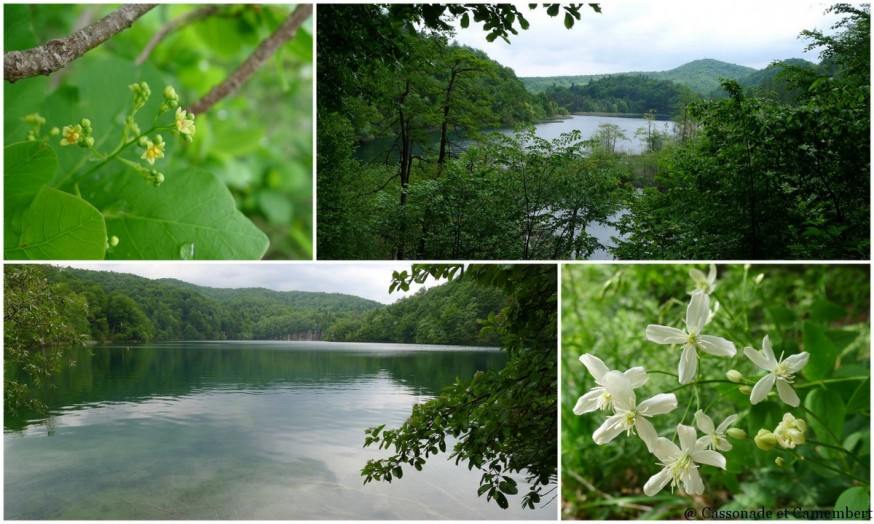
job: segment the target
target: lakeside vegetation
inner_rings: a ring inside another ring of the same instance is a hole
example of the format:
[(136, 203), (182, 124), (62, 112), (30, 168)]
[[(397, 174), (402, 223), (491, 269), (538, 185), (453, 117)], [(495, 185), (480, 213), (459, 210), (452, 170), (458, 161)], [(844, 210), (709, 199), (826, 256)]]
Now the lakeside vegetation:
[(8, 292), (12, 298), (28, 293), (35, 282), (42, 282), (43, 293), (58, 300), (78, 304), (55, 314), (76, 334), (43, 341), (43, 345), (56, 345), (87, 340), (101, 342), (153, 342), (179, 340), (304, 340), (471, 345), (494, 345), (495, 339), (480, 336), (481, 320), (503, 307), (505, 298), (498, 290), (478, 287), (469, 282), (454, 282), (426, 289), (389, 305), (346, 294), (292, 291), (282, 292), (260, 288), (230, 289), (209, 288), (171, 279), (152, 280), (128, 274), (46, 266), (9, 266), (5, 268)]
[[(329, 22), (319, 28), (318, 167), (318, 257), (324, 259), (585, 259), (604, 246), (585, 229), (596, 223), (613, 225), (620, 233), (609, 253), (616, 259), (862, 259), (869, 255), (869, 126), (869, 7), (838, 4), (829, 10), (843, 16), (832, 35), (809, 29), (801, 33), (809, 48), (821, 49), (820, 64), (791, 59), (760, 71), (744, 68), (730, 73), (740, 81), (713, 79), (721, 90), (715, 98), (701, 73), (718, 65), (704, 59), (685, 69), (687, 87), (665, 78), (641, 76), (606, 76), (581, 85), (551, 87), (537, 94), (519, 90), (520, 80), (480, 52), (450, 44), (452, 33), (447, 20), (465, 15), (447, 10), (426, 14), (423, 6), (331, 6)], [(614, 145), (629, 136), (607, 123), (591, 138), (572, 132), (552, 141), (540, 139), (528, 125), (547, 117), (577, 111), (674, 115), (673, 130), (650, 122), (638, 132), (647, 145), (642, 155), (623, 155)], [(376, 136), (389, 139), (379, 160), (364, 162), (355, 155), (361, 141)], [(515, 136), (480, 133), (497, 124), (519, 124)], [(609, 24), (607, 14), (585, 13)], [(477, 30), (469, 18), (460, 30)], [(473, 20), (485, 24), (492, 20), (484, 15)], [(495, 81), (497, 70), (505, 71), (501, 82)]]

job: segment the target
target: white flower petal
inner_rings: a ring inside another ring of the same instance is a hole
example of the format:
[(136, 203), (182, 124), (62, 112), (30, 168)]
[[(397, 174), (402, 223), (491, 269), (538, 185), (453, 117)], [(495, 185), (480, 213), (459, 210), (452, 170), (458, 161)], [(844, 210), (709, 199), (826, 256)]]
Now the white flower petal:
[(773, 371), (777, 364), (776, 360), (768, 360), (766, 355), (750, 347), (744, 347), (744, 355), (755, 365), (761, 369), (769, 371)]
[(682, 453), (681, 449), (671, 441), (663, 437), (658, 437), (653, 443), (649, 450), (664, 464), (675, 461)]
[(632, 387), (627, 377), (623, 374), (615, 370), (607, 372), (602, 379), (602, 383), (607, 392), (613, 397), (613, 403), (616, 410), (630, 411), (636, 409), (636, 398)]
[(728, 417), (717, 427), (716, 432), (719, 434), (723, 434), (738, 418), (738, 414), (733, 414)]
[(778, 362), (773, 352), (769, 337), (767, 334), (763, 339), (762, 347), (762, 351), (765, 358), (770, 362)]
[(705, 335), (700, 335), (698, 339), (699, 341), (699, 347), (704, 351), (715, 356), (722, 356), (733, 357), (736, 353), (736, 349), (734, 343), (720, 337)]
[(648, 340), (660, 344), (677, 344), (684, 343), (688, 340), (688, 335), (679, 329), (667, 326), (657, 325), (648, 325), (646, 329), (646, 336)]
[(791, 373), (796, 373), (800, 371), (807, 363), (809, 359), (809, 353), (805, 352), (802, 352), (797, 354), (789, 356), (783, 361), (787, 366), (787, 370)]
[(697, 437), (695, 428), (681, 424), (677, 425), (677, 431), (680, 443), (680, 448), (684, 451), (694, 449)]
[(657, 433), (653, 425), (643, 416), (637, 416), (635, 419), (635, 427), (640, 438), (643, 440), (647, 447), (647, 449), (651, 449), (657, 438), (658, 438)]
[(768, 394), (774, 386), (775, 376), (773, 373), (769, 373), (760, 379), (753, 388), (750, 397), (751, 403), (754, 405), (762, 401)]
[(704, 486), (703, 481), (697, 469), (694, 465), (689, 465), (684, 472), (682, 476), (683, 480), (684, 488), (687, 494), (692, 495), (702, 495), (704, 492)]
[(643, 367), (633, 367), (624, 372), (624, 375), (628, 378), (632, 388), (637, 388), (642, 386), (646, 383), (648, 379), (648, 375)]
[(611, 441), (626, 429), (624, 426), (625, 414), (618, 414), (607, 418), (603, 424), (594, 432), (593, 439), (596, 444), (602, 445)]
[(590, 391), (579, 398), (573, 409), (573, 413), (576, 415), (580, 415), (598, 410), (598, 398), (607, 391), (602, 388), (595, 388)]
[(715, 264), (711, 263), (709, 267), (709, 271), (707, 279), (708, 281), (711, 285), (715, 282), (717, 275), (717, 269)]
[(797, 407), (799, 405), (800, 401), (799, 397), (791, 386), (786, 380), (778, 378), (776, 382), (777, 389), (779, 396), (784, 403), (793, 407)]
[(695, 414), (695, 419), (697, 427), (704, 433), (707, 435), (709, 435), (715, 432), (715, 428), (711, 416), (706, 415), (703, 411), (699, 410)]
[(722, 451), (730, 451), (733, 446), (729, 443), (727, 439), (723, 437), (718, 437), (717, 442), (715, 446), (717, 450)]
[(701, 329), (706, 325), (709, 314), (709, 295), (705, 294), (697, 294), (692, 296), (689, 304), (687, 308), (686, 319), (687, 333), (700, 333)]
[(684, 345), (684, 346), (678, 368), (680, 384), (687, 384), (691, 382), (697, 372), (698, 362), (697, 352), (695, 346), (689, 344)]
[(671, 393), (664, 393), (662, 394), (658, 394), (648, 399), (641, 402), (637, 407), (639, 413), (645, 416), (654, 416), (668, 413), (676, 409), (678, 402), (675, 394)]
[(590, 373), (595, 379), (599, 384), (601, 379), (609, 370), (602, 360), (595, 356), (590, 354), (584, 354), (579, 357), (580, 362), (583, 363)]
[(709, 465), (724, 469), (726, 468), (726, 461), (725, 457), (716, 451), (707, 450), (703, 450), (692, 453), (691, 456), (692, 460), (697, 463)]
[(643, 489), (645, 494), (648, 496), (652, 496), (660, 492), (667, 484), (671, 479), (670, 470), (669, 468), (665, 468), (651, 477), (645, 484)]

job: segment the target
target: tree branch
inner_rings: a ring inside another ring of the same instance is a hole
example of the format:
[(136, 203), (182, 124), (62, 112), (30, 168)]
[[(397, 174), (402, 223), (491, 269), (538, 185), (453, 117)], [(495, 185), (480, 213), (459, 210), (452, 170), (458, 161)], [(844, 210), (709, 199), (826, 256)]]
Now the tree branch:
[(180, 29), (185, 26), (209, 17), (220, 11), (220, 6), (214, 5), (207, 5), (176, 18), (171, 21), (155, 34), (142, 51), (135, 61), (135, 65), (140, 65), (146, 61), (156, 46), (166, 37), (171, 33)]
[(199, 114), (206, 112), (215, 104), (238, 89), (265, 62), (287, 41), (294, 38), (299, 27), (311, 14), (313, 10), (312, 4), (300, 4), (283, 23), (270, 37), (263, 41), (250, 57), (219, 85), (215, 87), (207, 94), (187, 109), (188, 113)]
[(4, 53), (4, 79), (11, 82), (40, 75), (48, 75), (64, 67), (70, 62), (78, 58), (128, 27), (135, 21), (153, 8), (156, 4), (128, 4), (121, 7), (94, 23), (61, 39), (52, 40), (38, 47), (22, 51), (12, 51)]

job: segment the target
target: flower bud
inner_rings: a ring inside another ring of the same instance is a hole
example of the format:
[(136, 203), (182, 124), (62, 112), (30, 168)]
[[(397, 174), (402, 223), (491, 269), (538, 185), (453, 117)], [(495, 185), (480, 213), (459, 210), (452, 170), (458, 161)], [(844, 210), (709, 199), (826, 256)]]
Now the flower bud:
[(732, 369), (725, 374), (728, 380), (734, 383), (743, 383), (743, 375), (736, 370)]
[(783, 458), (781, 457), (777, 457), (775, 460), (775, 464), (779, 467), (783, 467), (785, 464), (785, 462)]
[(747, 434), (743, 429), (737, 428), (731, 428), (726, 431), (727, 435), (735, 439), (739, 440), (743, 440), (747, 438)]
[(113, 235), (114, 236), (111, 236), (108, 242), (111, 247), (115, 247), (119, 244), (119, 240), (117, 236)]
[(87, 148), (93, 148), (94, 144), (95, 143), (94, 138), (89, 136), (90, 137), (85, 137), (80, 144), (84, 147)]
[(742, 395), (749, 396), (752, 392), (752, 388), (744, 385), (739, 387), (738, 390)]
[(165, 89), (163, 93), (164, 98), (168, 99), (169, 100), (177, 100), (178, 98), (174, 88), (173, 87), (168, 85)]
[(775, 430), (775, 437), (780, 446), (784, 448), (793, 449), (798, 445), (803, 445), (806, 441), (805, 433), (807, 428), (805, 420), (797, 419), (790, 413), (786, 413), (781, 421)]
[(774, 434), (766, 429), (763, 428), (759, 430), (755, 438), (754, 439), (756, 446), (765, 451), (769, 451), (774, 448), (777, 444), (777, 440)]
[(138, 139), (137, 143), (139, 147), (148, 147), (149, 143), (149, 141), (147, 137), (146, 136), (142, 136)]
[(84, 128), (91, 128), (91, 122), (89, 119), (85, 118), (83, 118), (82, 120), (81, 118), (80, 125)]
[(60, 133), (60, 129), (57, 127), (53, 127), (50, 131), (50, 136), (58, 136)]
[(760, 284), (764, 278), (765, 274), (761, 273), (757, 275), (754, 280), (756, 284)]

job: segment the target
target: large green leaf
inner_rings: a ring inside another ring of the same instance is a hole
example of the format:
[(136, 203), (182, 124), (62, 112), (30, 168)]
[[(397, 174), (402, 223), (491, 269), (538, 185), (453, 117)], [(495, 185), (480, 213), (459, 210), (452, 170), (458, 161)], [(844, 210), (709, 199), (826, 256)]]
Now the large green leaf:
[(41, 142), (30, 141), (13, 144), (4, 148), (4, 248), (17, 248), (22, 227), (23, 215), (41, 188), (53, 177), (57, 167), (57, 158), (52, 148)]
[(838, 350), (828, 337), (826, 327), (822, 324), (814, 322), (804, 322), (803, 327), (803, 332), (804, 348), (810, 355), (808, 363), (803, 370), (804, 374), (808, 379), (815, 380), (821, 379), (825, 377), (833, 370), (838, 353)]
[[(834, 511), (845, 511), (858, 512), (858, 517), (867, 516), (871, 508), (871, 497), (868, 489), (860, 486), (849, 488), (842, 492), (835, 503)], [(847, 518), (856, 518), (856, 516), (850, 516)]]
[(258, 259), (266, 252), (269, 242), (266, 236), (236, 209), (233, 198), (228, 190), (214, 175), (202, 171), (192, 170), (185, 172), (168, 173), (163, 184), (156, 188), (149, 185), (139, 176), (129, 171), (114, 174), (111, 182), (105, 181), (96, 192), (87, 197), (105, 214), (109, 234), (119, 237), (119, 244), (109, 252), (108, 259)]
[(22, 225), (22, 232), (17, 245), (4, 251), (6, 259), (57, 260), (82, 259), (104, 259), (106, 244), (106, 226), (100, 213), (87, 202), (78, 197), (47, 186), (43, 186), (24, 215)]
[(834, 445), (841, 445), (843, 437), (845, 410), (845, 405), (839, 394), (829, 389), (813, 389), (807, 395), (804, 402), (805, 407), (813, 413), (816, 417), (810, 417), (808, 421), (819, 441)]

